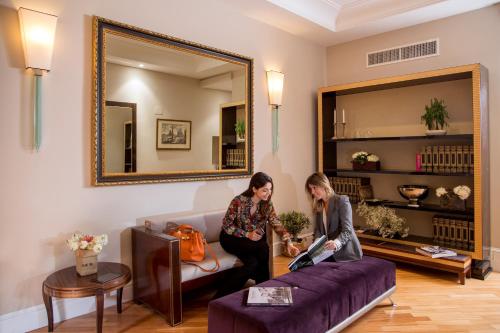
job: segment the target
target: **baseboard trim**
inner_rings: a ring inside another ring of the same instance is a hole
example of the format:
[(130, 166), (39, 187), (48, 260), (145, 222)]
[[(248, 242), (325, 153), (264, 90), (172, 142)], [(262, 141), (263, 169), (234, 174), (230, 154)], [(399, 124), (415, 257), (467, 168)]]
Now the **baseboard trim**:
[(500, 272), (500, 248), (497, 248), (491, 247), (490, 264), (494, 272)]
[[(0, 316), (0, 332), (4, 332), (21, 333), (37, 329), (48, 325), (47, 315), (44, 304), (38, 305), (5, 314)], [(63, 299), (53, 298), (53, 307), (54, 323), (56, 323), (79, 316), (87, 314), (95, 311), (95, 297), (87, 297), (83, 298)], [(122, 302), (126, 302), (133, 299), (132, 285), (130, 283), (123, 288)], [(104, 304), (105, 308), (116, 305), (116, 291), (105, 295)], [(55, 326), (55, 331), (58, 329)]]

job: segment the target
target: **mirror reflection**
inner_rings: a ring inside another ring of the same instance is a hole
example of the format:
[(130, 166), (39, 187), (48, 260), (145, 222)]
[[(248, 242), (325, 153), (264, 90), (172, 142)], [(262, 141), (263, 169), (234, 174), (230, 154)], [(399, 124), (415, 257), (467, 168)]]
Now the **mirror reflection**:
[[(127, 121), (131, 125), (131, 111), (128, 119), (123, 111), (110, 111), (117, 116), (105, 116), (105, 126), (107, 130), (106, 138), (114, 143), (106, 143), (104, 173), (124, 172), (153, 173), (169, 171), (214, 170), (245, 167), (245, 141), (244, 137), (245, 111), (245, 69), (243, 65), (228, 62), (154, 44), (150, 42), (123, 37), (107, 31), (105, 35), (106, 45), (106, 100), (117, 101), (136, 105), (136, 156), (133, 168), (116, 162), (124, 153), (123, 144), (116, 144), (118, 136), (127, 141)], [(238, 137), (236, 131), (238, 122), (243, 123), (243, 134)], [(121, 128), (123, 133), (116, 133), (116, 128)], [(111, 110), (107, 106), (106, 113)]]
[(252, 107), (252, 59), (224, 51), (163, 35), (100, 18), (94, 17), (94, 82), (96, 101), (93, 126), (94, 150), (93, 172), (94, 184), (119, 184), (149, 182), (230, 178), (246, 176), (252, 174)]

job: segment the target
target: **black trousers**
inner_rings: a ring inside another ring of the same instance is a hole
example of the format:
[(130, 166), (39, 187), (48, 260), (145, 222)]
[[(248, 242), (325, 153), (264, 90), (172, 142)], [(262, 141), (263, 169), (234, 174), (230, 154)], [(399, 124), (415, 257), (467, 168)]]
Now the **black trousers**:
[(241, 238), (226, 234), (223, 230), (220, 234), (220, 244), (225, 251), (236, 256), (242, 261), (244, 265), (235, 270), (236, 271), (223, 282), (214, 298), (221, 297), (239, 290), (244, 286), (248, 279), (254, 279), (256, 283), (260, 283), (269, 280), (270, 276), (268, 263), (269, 257), (269, 248), (266, 239), (266, 235), (262, 236), (261, 240), (257, 241), (253, 241), (247, 238)]

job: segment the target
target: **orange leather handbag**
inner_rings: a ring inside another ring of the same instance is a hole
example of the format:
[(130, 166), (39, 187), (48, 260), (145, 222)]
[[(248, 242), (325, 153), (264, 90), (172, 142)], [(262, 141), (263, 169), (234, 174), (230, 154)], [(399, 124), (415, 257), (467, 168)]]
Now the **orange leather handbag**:
[[(186, 224), (183, 224), (169, 230), (166, 233), (180, 240), (180, 254), (181, 260), (187, 264), (195, 265), (205, 272), (214, 272), (218, 270), (220, 266), (220, 264), (212, 249), (206, 241), (204, 236), (201, 232)], [(205, 246), (206, 244), (210, 256), (214, 259), (216, 264), (214, 268), (210, 269), (206, 269), (193, 262), (199, 262), (204, 260), (205, 256)]]

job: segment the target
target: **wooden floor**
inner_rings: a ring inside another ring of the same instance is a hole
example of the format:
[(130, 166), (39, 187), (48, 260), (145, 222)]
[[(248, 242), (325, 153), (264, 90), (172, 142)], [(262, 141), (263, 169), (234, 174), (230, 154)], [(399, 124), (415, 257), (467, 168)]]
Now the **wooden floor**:
[[(465, 286), (459, 285), (454, 274), (422, 269), (411, 266), (398, 265), (397, 274), (397, 292), (391, 297), (398, 306), (392, 307), (387, 299), (343, 331), (348, 333), (357, 332), (427, 332), (480, 333), (500, 331), (500, 273), (491, 273), (485, 281), (467, 279)], [(195, 333), (207, 331), (207, 304), (213, 292), (208, 290), (185, 299), (184, 323), (174, 328), (168, 326), (162, 318), (145, 307), (129, 302), (124, 304), (123, 313), (118, 315), (114, 306), (104, 310), (103, 332), (178, 332)], [(55, 332), (95, 332), (95, 313), (93, 313), (55, 324)], [(287, 273), (288, 258), (276, 257), (275, 264), (277, 274)], [(33, 332), (48, 332), (46, 327)]]

